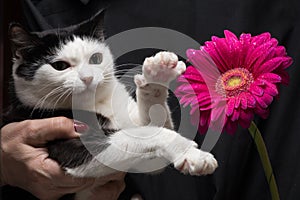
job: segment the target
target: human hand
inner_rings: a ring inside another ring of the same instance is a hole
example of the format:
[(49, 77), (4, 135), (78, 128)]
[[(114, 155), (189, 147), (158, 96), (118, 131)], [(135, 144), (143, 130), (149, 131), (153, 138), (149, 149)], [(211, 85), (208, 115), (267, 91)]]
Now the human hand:
[(1, 129), (1, 161), (2, 181), (7, 184), (25, 189), (40, 199), (47, 200), (57, 199), (65, 194), (80, 191), (94, 183), (94, 179), (75, 178), (67, 175), (64, 172), (56, 162), (48, 157), (47, 149), (45, 148), (45, 144), (49, 141), (57, 139), (78, 137), (80, 135), (75, 132), (73, 120), (62, 117), (58, 117), (54, 118), (37, 120), (27, 120), (22, 122), (12, 123), (5, 126)]
[(85, 198), (83, 199), (96, 200), (117, 200), (119, 196), (125, 188), (125, 184), (124, 179), (126, 173), (122, 172), (118, 172), (120, 173), (113, 174), (103, 177), (96, 179), (94, 185), (90, 188), (80, 192), (77, 197), (75, 198), (79, 200)]

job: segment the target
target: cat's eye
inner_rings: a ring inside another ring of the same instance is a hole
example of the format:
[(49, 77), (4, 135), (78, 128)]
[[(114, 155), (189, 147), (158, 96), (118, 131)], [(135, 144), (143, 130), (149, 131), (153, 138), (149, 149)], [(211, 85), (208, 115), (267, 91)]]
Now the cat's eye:
[(70, 67), (71, 65), (68, 63), (64, 61), (57, 61), (51, 64), (53, 68), (55, 68), (57, 70), (61, 71), (66, 69)]
[(102, 58), (103, 58), (101, 53), (96, 53), (92, 55), (89, 60), (89, 64), (101, 64), (102, 60)]

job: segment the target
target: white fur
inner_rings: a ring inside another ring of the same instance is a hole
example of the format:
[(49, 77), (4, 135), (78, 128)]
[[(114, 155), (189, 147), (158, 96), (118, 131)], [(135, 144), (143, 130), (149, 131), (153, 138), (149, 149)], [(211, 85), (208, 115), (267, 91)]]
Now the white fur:
[[(70, 41), (63, 45), (62, 43), (60, 48), (51, 51), (57, 52), (55, 57), (52, 58), (52, 62), (60, 60), (69, 62), (72, 67), (62, 71), (55, 70), (50, 64), (44, 64), (38, 69), (35, 75), (34, 80), (28, 81), (16, 75), (16, 68), (22, 63), (22, 59), (16, 60), (13, 66), (13, 75), (15, 83), (16, 91), (18, 97), (25, 105), (34, 106), (37, 108), (51, 109), (60, 108), (72, 108), (72, 104), (70, 96), (66, 97), (68, 93), (60, 98), (66, 101), (56, 101), (62, 93), (68, 90), (74, 94), (79, 94), (83, 92), (90, 91), (92, 92), (95, 88), (103, 83), (108, 81), (109, 77), (104, 77), (104, 74), (112, 75), (113, 71), (113, 58), (108, 47), (104, 44), (90, 39), (82, 39), (78, 37), (74, 37), (74, 41)], [(89, 64), (89, 58), (95, 53), (102, 53), (104, 58), (101, 64), (97, 65), (93, 65)], [(81, 79), (90, 76), (94, 77), (91, 84), (87, 86)], [(102, 97), (98, 96), (98, 98), (103, 98), (105, 95), (105, 89), (102, 88)]]
[[(157, 54), (154, 58), (163, 58), (162, 62), (157, 61), (157, 59), (151, 59), (154, 62), (163, 64), (159, 67), (149, 61), (150, 59), (146, 59), (144, 66), (143, 75), (136, 75), (135, 80), (137, 87), (137, 103), (133, 101), (126, 91), (124, 86), (115, 79), (113, 79), (111, 93), (96, 104), (99, 112), (112, 120), (111, 128), (123, 129), (109, 137), (109, 142), (111, 145), (89, 163), (72, 169), (67, 169), (67, 172), (75, 176), (86, 177), (86, 176), (95, 177), (100, 177), (111, 173), (115, 170), (120, 171), (129, 171), (142, 162), (151, 162), (151, 158), (162, 158), (174, 163), (175, 167), (185, 173), (196, 175), (212, 173), (217, 166), (217, 162), (210, 153), (204, 152), (196, 148), (197, 144), (184, 138), (174, 131), (162, 127), (173, 128), (173, 124), (170, 117), (169, 109), (166, 103), (167, 93), (167, 86), (171, 78), (166, 79), (161, 74), (175, 78), (184, 71), (185, 67), (184, 63), (178, 63), (177, 55), (167, 52), (162, 52)], [(153, 120), (162, 116), (163, 111), (166, 123), (161, 127), (153, 126), (141, 126), (150, 124), (158, 125)], [(135, 110), (139, 112), (128, 113), (128, 106), (131, 110)], [(118, 95), (117, 98), (113, 98), (114, 93)], [(120, 99), (128, 99), (128, 101), (120, 101)], [(150, 66), (155, 66), (149, 69), (144, 70)], [(135, 118), (134, 124), (130, 119)], [(154, 112), (150, 111), (155, 106)], [(136, 115), (131, 118), (128, 117), (131, 115)], [(136, 127), (137, 124), (142, 127)]]
[[(13, 67), (16, 92), (19, 98), (25, 105), (34, 106), (38, 108), (48, 108), (52, 109), (63, 108), (72, 108), (72, 98), (68, 94), (75, 96), (81, 100), (73, 106), (81, 109), (98, 112), (111, 120), (110, 128), (121, 130), (110, 136), (108, 141), (110, 145), (90, 162), (75, 168), (66, 168), (67, 173), (77, 177), (99, 177), (119, 171), (131, 170), (143, 162), (151, 164), (157, 158), (161, 161), (172, 162), (177, 169), (186, 174), (201, 175), (212, 173), (217, 168), (217, 162), (211, 154), (197, 149), (197, 144), (189, 140), (172, 130), (173, 124), (166, 100), (168, 96), (168, 84), (179, 75), (185, 71), (185, 64), (179, 60), (175, 54), (168, 52), (161, 52), (152, 57), (146, 59), (143, 66), (143, 74), (134, 76), (137, 87), (137, 103), (132, 99), (122, 84), (113, 76), (113, 58), (108, 47), (104, 44), (92, 40), (74, 37), (74, 41), (69, 42), (54, 50), (57, 54), (52, 61), (62, 60), (69, 62), (72, 67), (62, 71), (57, 71), (48, 64), (42, 65), (35, 75), (34, 80), (30, 82), (18, 77), (15, 73), (17, 67), (22, 63), (22, 59), (16, 60)], [(98, 65), (91, 65), (87, 62), (93, 53), (103, 53), (103, 62)], [(81, 79), (92, 76), (93, 80), (90, 85), (86, 85)], [(65, 97), (52, 93), (60, 87), (58, 94), (65, 93)]]
[(148, 127), (141, 127), (121, 130), (111, 136), (109, 141), (110, 146), (102, 152), (89, 163), (72, 169), (67, 169), (68, 173), (74, 176), (83, 177), (99, 177), (107, 175), (113, 172), (113, 169), (120, 171), (129, 171), (141, 162), (152, 162), (151, 158), (161, 157), (173, 163), (175, 167), (184, 173), (188, 173), (192, 175), (200, 175), (212, 173), (217, 166), (217, 163), (211, 154), (202, 151), (196, 148), (198, 144), (181, 136), (174, 131), (164, 128), (146, 126)]

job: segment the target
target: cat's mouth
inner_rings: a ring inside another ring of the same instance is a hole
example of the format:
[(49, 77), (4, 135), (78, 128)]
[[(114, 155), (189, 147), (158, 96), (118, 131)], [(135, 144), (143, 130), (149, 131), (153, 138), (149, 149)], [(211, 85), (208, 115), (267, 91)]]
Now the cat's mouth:
[(88, 92), (91, 93), (96, 92), (96, 89), (102, 85), (103, 85), (103, 81), (101, 79), (99, 80), (88, 80), (88, 82), (83, 82), (79, 84), (74, 84), (73, 89), (73, 94), (79, 94)]

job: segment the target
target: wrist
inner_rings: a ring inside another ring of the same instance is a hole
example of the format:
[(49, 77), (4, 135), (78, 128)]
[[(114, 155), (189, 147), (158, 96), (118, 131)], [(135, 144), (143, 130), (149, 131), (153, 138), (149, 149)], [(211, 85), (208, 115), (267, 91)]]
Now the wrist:
[(0, 156), (0, 160), (1, 158), (0, 163), (0, 186), (3, 186), (7, 184), (5, 178), (4, 174), (3, 173), (3, 169), (4, 165), (3, 160), (3, 152), (1, 147)]

